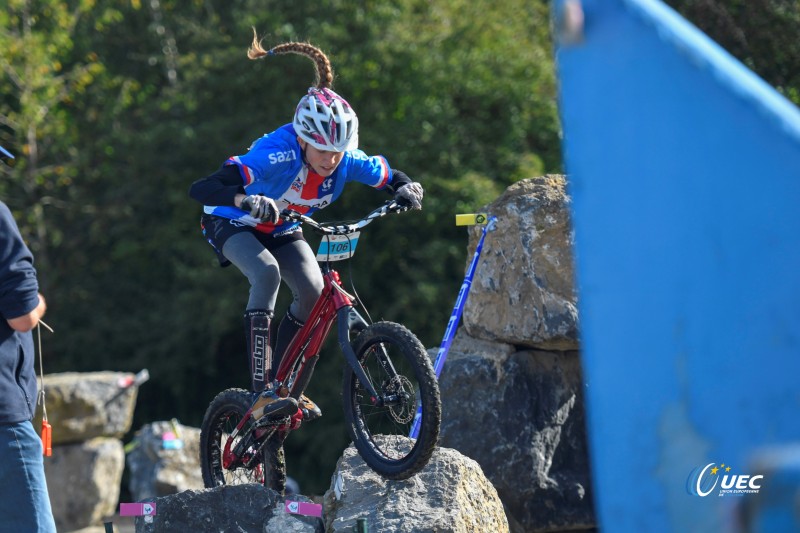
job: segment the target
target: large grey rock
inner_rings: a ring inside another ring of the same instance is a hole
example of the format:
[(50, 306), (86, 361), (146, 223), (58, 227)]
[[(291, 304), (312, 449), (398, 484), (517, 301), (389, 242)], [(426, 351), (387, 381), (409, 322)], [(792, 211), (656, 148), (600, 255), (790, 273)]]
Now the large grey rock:
[[(275, 492), (257, 484), (226, 486), (196, 491), (191, 490), (168, 496), (148, 499), (156, 504), (156, 513), (148, 523), (148, 517), (136, 517), (135, 528), (137, 533), (209, 532), (276, 533), (296, 532), (301, 533), (323, 533), (323, 526), (320, 518), (288, 514), (284, 510), (284, 500)], [(310, 502), (308, 498), (293, 495), (292, 500)]]
[(48, 490), (55, 520), (58, 531), (70, 531), (103, 524), (103, 518), (115, 514), (119, 498), (120, 488), (124, 467), (124, 453), (122, 441), (111, 438), (97, 437), (79, 444), (65, 445), (54, 447), (52, 456), (45, 458), (44, 463)]
[[(572, 232), (569, 214), (570, 200), (565, 191), (566, 181), (562, 175), (549, 175), (517, 182), (485, 209), (498, 217), (497, 230), (487, 234), (481, 259), (478, 265), (463, 315), (464, 325), (471, 337), (510, 344), (558, 350), (573, 350), (578, 348), (578, 325), (577, 298), (573, 280)], [(468, 262), (472, 259), (481, 231), (479, 226), (470, 230)]]
[[(134, 386), (121, 386), (133, 379), (133, 374), (118, 372), (94, 372), (90, 373), (60, 373), (45, 375), (44, 387), (48, 420), (52, 427), (52, 445), (82, 442), (97, 437), (108, 437), (121, 438), (131, 429), (138, 387)], [(34, 427), (40, 427), (41, 412), (38, 412)]]
[(495, 487), (506, 509), (512, 531), (519, 532), (545, 531), (593, 527), (595, 523), (592, 503), (580, 364), (577, 352), (516, 351), (510, 346), (471, 339), (459, 330), (440, 379), (443, 412), (440, 445), (455, 449), (478, 462)]
[(447, 533), (500, 533), (508, 531), (508, 523), (496, 490), (486, 478), (476, 462), (451, 449), (438, 448), (425, 468), (419, 473), (405, 481), (388, 481), (369, 469), (352, 445), (346, 449), (335, 470), (331, 487), (324, 496), (326, 529), (328, 533), (351, 533), (359, 518), (366, 518), (368, 531), (402, 533), (432, 532)]
[(127, 462), (129, 473), (129, 489), (135, 501), (160, 496), (164, 496), (191, 489), (204, 489), (199, 460), (199, 429), (182, 425), (176, 421), (158, 421), (144, 426), (138, 430), (134, 439), (134, 448), (128, 453)]

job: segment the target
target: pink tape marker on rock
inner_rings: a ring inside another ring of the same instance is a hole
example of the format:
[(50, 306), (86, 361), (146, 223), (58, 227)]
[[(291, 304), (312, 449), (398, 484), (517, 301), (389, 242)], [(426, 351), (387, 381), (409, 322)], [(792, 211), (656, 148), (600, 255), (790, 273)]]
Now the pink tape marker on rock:
[(156, 515), (156, 502), (148, 502), (146, 503), (120, 503), (120, 516), (151, 516)]
[(320, 517), (322, 516), (322, 505), (318, 504), (294, 501), (286, 500), (285, 503), (285, 508), (286, 512), (307, 516)]

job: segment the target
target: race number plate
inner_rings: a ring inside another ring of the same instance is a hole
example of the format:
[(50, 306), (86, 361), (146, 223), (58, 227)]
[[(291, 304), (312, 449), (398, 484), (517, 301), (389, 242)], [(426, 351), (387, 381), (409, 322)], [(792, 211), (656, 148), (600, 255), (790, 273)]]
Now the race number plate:
[(337, 261), (347, 259), (353, 256), (356, 248), (360, 232), (356, 232), (349, 235), (327, 235), (322, 237), (316, 257), (317, 261)]

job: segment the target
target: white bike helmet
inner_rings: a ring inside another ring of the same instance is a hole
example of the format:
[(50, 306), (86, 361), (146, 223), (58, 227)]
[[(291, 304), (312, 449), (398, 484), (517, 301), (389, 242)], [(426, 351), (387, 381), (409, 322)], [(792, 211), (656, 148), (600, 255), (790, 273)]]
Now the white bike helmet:
[(301, 138), (319, 150), (340, 152), (357, 148), (358, 144), (358, 119), (354, 111), (347, 101), (331, 89), (324, 88), (320, 89), (312, 87), (299, 103), (294, 116), (293, 125), (296, 132)]

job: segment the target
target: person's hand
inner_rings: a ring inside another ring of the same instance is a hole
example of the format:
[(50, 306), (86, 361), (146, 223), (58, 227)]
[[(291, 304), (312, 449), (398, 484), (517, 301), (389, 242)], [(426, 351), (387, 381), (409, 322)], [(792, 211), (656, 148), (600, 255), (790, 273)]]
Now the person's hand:
[(241, 209), (248, 211), (251, 216), (263, 222), (270, 222), (276, 225), (280, 219), (279, 212), (275, 201), (265, 196), (259, 195), (249, 195), (242, 200), (240, 205)]
[(36, 309), (39, 318), (43, 317), (47, 309), (47, 306), (46, 301), (44, 297), (41, 293), (38, 293), (39, 301), (39, 303)]
[(397, 190), (394, 197), (396, 201), (401, 204), (411, 205), (412, 209), (422, 210), (421, 202), (424, 192), (422, 186), (417, 182), (412, 182), (402, 187)]
[(18, 317), (7, 319), (7, 322), (12, 329), (19, 332), (27, 332), (33, 329), (39, 322), (41, 318), (46, 313), (47, 305), (43, 295), (38, 293), (39, 301), (36, 308), (24, 315)]

